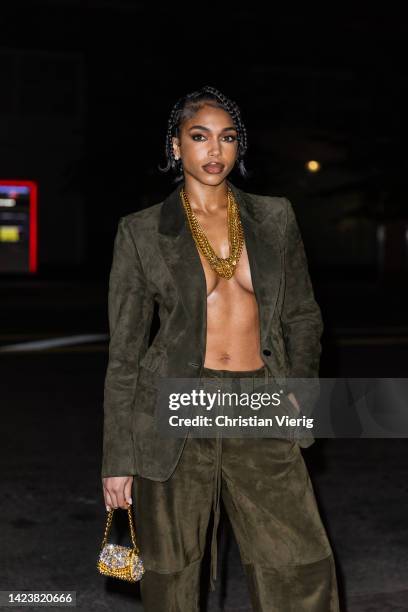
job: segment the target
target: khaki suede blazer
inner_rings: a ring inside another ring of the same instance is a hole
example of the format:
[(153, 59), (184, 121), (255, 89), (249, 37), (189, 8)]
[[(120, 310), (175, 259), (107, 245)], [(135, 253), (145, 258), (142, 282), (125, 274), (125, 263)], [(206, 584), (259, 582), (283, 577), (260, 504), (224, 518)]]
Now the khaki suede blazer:
[[(207, 303), (205, 274), (181, 204), (180, 185), (162, 202), (120, 218), (114, 243), (112, 264), (109, 281), (108, 305), (110, 333), (109, 356), (104, 388), (104, 414), (102, 476), (138, 475), (163, 482), (172, 474), (182, 453), (185, 438), (160, 438), (155, 427), (155, 381), (158, 376), (189, 378), (200, 376), (204, 361), (206, 344), (206, 309)], [(320, 309), (315, 299), (302, 240), (292, 206), (287, 198), (257, 195), (242, 191), (228, 181), (239, 205), (254, 290), (259, 310), (261, 355), (273, 378), (279, 381), (289, 378), (318, 378), (323, 326)], [(159, 307), (160, 328), (149, 347), (149, 337), (155, 301)], [(313, 437), (298, 442), (306, 447), (313, 442)]]

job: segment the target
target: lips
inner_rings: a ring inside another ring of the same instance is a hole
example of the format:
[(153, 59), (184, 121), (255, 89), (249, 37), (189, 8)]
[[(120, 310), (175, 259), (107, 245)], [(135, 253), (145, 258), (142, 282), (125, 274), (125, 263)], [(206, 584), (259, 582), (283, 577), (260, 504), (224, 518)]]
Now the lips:
[(220, 163), (216, 162), (211, 162), (203, 166), (203, 168), (207, 173), (214, 174), (220, 173), (224, 170), (224, 165)]

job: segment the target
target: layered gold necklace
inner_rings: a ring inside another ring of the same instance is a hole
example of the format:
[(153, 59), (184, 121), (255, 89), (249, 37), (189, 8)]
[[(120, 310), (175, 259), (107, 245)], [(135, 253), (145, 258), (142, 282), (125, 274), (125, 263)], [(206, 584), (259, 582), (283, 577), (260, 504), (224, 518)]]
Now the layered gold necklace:
[(199, 250), (209, 263), (210, 267), (220, 276), (227, 279), (232, 277), (241, 255), (244, 243), (244, 235), (238, 207), (231, 189), (228, 186), (228, 200), (227, 219), (230, 253), (227, 258), (220, 258), (215, 252), (207, 238), (196, 216), (192, 210), (186, 193), (183, 187), (180, 193), (181, 198), (187, 217), (192, 235)]

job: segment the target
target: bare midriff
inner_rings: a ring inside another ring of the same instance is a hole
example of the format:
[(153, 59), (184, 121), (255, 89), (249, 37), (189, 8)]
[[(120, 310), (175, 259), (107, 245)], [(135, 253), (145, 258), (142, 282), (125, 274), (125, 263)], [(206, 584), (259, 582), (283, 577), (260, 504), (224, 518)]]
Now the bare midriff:
[[(245, 244), (239, 262), (231, 279), (226, 279), (217, 275), (211, 268), (205, 257), (199, 252), (205, 275), (207, 291), (207, 325), (206, 350), (204, 366), (212, 369), (235, 370), (253, 370), (265, 366), (260, 354), (260, 342), (258, 306), (253, 287), (247, 251)], [(226, 233), (222, 232), (222, 227), (226, 228), (226, 218), (225, 225), (218, 223), (203, 228), (216, 253), (222, 257), (227, 257), (229, 253), (229, 247)]]

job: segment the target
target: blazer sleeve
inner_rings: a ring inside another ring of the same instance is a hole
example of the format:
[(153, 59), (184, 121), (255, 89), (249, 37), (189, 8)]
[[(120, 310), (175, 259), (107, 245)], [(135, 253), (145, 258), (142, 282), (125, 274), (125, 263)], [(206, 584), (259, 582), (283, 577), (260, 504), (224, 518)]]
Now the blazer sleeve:
[(126, 218), (122, 217), (119, 222), (114, 243), (113, 256), (109, 279), (108, 304), (109, 332), (110, 332), (109, 355), (104, 387), (103, 453), (102, 464), (102, 477), (115, 476), (128, 476), (137, 473), (134, 455), (132, 431), (132, 416), (138, 373), (138, 366), (141, 355), (147, 350), (154, 303), (154, 298), (148, 293), (146, 280), (136, 245), (132, 237)]
[(290, 378), (314, 378), (319, 376), (319, 367), (321, 351), (321, 336), (323, 332), (323, 323), (320, 309), (315, 299), (311, 281), (304, 247), (297, 221), (290, 201), (284, 197), (286, 205), (286, 223), (284, 244), (285, 292), (281, 317), (285, 342), (290, 364)]

